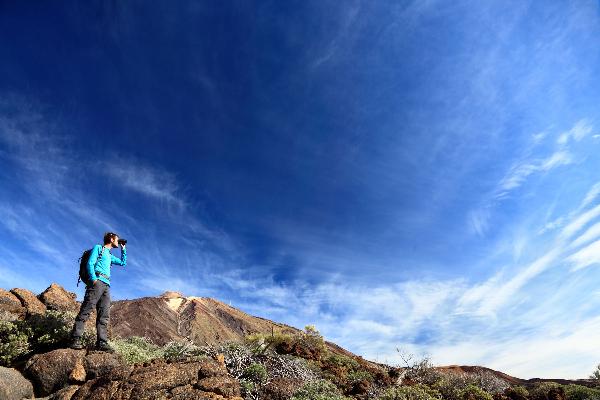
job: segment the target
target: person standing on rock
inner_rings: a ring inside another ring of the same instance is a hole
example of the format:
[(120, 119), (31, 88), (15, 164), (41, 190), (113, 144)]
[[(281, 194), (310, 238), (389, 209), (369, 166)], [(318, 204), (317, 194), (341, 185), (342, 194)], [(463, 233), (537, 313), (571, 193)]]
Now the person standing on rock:
[[(107, 331), (109, 319), (110, 307), (110, 272), (111, 264), (126, 266), (126, 256), (125, 241), (119, 239), (118, 235), (108, 231), (104, 236), (104, 246), (99, 245), (95, 245), (90, 254), (87, 266), (91, 284), (86, 287), (85, 296), (75, 321), (71, 336), (72, 341), (70, 347), (73, 349), (83, 349), (82, 336), (84, 332), (84, 325), (95, 307), (97, 313), (96, 322), (97, 336), (96, 349), (101, 351), (114, 352), (108, 342)], [(111, 249), (119, 247), (121, 245), (121, 259), (117, 258), (110, 253)]]

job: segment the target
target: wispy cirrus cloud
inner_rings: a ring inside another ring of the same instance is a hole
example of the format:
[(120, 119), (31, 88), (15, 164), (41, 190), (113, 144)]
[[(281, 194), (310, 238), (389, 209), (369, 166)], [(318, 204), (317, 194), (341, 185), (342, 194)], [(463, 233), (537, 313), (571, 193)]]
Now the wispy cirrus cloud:
[[(548, 133), (532, 135), (529, 147), (524, 150), (525, 156), (511, 165), (489, 195), (485, 197), (481, 205), (468, 214), (468, 221), (471, 231), (481, 236), (485, 235), (490, 224), (489, 220), (492, 218), (494, 210), (499, 202), (506, 201), (513, 192), (538, 175), (549, 173), (557, 168), (574, 164), (577, 158), (569, 147), (570, 142), (579, 142), (593, 131), (593, 127), (588, 119), (582, 119), (575, 123), (571, 129), (560, 134), (557, 147), (549, 154), (545, 156), (532, 156), (532, 153), (539, 153), (539, 151), (534, 152), (535, 148), (541, 145), (543, 139), (548, 139)], [(564, 222), (557, 219), (540, 228), (539, 232), (546, 232)], [(590, 191), (583, 203), (587, 205), (600, 189), (593, 187)]]
[[(133, 239), (129, 249), (136, 257), (131, 257), (128, 273), (143, 276), (142, 271), (150, 265), (168, 275), (173, 261), (191, 266), (198, 263), (198, 257), (194, 260), (181, 256), (182, 248), (206, 260), (206, 267), (223, 264), (223, 258), (235, 259), (237, 250), (231, 238), (222, 230), (210, 228), (194, 213), (175, 174), (152, 166), (143, 160), (116, 155), (104, 161), (85, 162), (73, 144), (77, 139), (66, 132), (55, 122), (22, 98), (13, 98), (12, 103), (5, 99), (0, 110), (0, 158), (10, 165), (13, 179), (6, 178), (4, 183), (6, 190), (0, 193), (0, 229), (6, 231), (13, 246), (20, 242), (25, 250), (36, 255), (34, 263), (24, 264), (29, 258), (15, 259), (12, 268), (26, 270), (38, 265), (40, 269), (39, 282), (58, 281), (73, 291), (76, 280), (75, 264), (82, 251), (101, 238), (102, 232), (111, 230)], [(142, 195), (141, 200), (159, 209), (155, 219), (141, 219), (137, 208), (120, 207), (115, 211), (106, 195), (106, 187), (116, 188), (115, 196), (127, 196), (127, 191)], [(143, 287), (132, 285), (127, 288), (117, 289), (116, 295), (128, 296), (132, 293), (143, 294)], [(52, 271), (42, 266), (57, 265)], [(8, 247), (0, 245), (4, 253), (10, 251)], [(162, 252), (155, 251), (159, 242)], [(165, 231), (178, 232), (169, 236)], [(139, 279), (144, 285), (150, 281)], [(164, 210), (173, 211), (165, 215)]]
[(140, 160), (128, 159), (115, 159), (99, 163), (98, 170), (100, 171), (117, 184), (165, 204), (175, 206), (178, 210), (183, 211), (188, 205), (187, 201), (181, 194), (181, 189), (174, 175), (166, 171), (151, 167)]
[[(504, 198), (510, 191), (520, 187), (532, 174), (547, 172), (558, 167), (571, 164), (576, 160), (573, 155), (569, 150), (569, 142), (578, 142), (590, 134), (594, 129), (588, 119), (582, 119), (575, 123), (573, 127), (567, 131), (560, 134), (557, 140), (558, 147), (553, 153), (546, 157), (541, 159), (531, 159), (529, 156), (523, 160), (517, 162), (510, 167), (508, 172), (498, 185), (495, 196), (497, 198)], [(541, 139), (535, 136), (533, 137), (533, 145), (538, 145)]]

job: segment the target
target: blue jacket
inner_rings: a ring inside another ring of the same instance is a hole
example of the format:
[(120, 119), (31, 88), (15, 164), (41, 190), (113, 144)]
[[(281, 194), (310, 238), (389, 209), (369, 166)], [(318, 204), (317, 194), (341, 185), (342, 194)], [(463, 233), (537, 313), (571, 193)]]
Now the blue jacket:
[[(112, 255), (109, 250), (100, 245), (95, 245), (93, 248), (89, 258), (87, 266), (89, 275), (92, 281), (94, 281), (98, 279), (110, 286), (110, 276), (111, 264), (126, 266), (126, 249), (122, 249), (121, 254), (121, 259), (118, 258)], [(98, 257), (102, 250), (102, 257), (98, 258)], [(105, 275), (109, 278), (97, 275), (99, 274)], [(94, 263), (96, 264), (94, 269)]]

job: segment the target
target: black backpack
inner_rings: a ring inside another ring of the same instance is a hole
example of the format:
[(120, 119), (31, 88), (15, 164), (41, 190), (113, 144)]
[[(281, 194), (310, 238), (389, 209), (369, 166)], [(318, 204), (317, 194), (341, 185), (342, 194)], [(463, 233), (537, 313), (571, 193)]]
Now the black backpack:
[[(91, 285), (92, 283), (91, 279), (88, 272), (87, 266), (91, 253), (93, 249), (86, 249), (83, 253), (79, 260), (80, 264), (79, 269), (79, 275), (77, 285), (77, 287), (81, 281), (87, 286)], [(94, 265), (94, 268), (103, 253), (104, 249), (103, 248), (98, 257)]]

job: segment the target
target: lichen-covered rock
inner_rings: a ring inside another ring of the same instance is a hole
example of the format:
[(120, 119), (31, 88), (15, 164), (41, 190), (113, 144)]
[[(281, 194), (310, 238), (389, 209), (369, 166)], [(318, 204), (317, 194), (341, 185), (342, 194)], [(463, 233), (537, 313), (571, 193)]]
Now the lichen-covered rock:
[(76, 300), (76, 294), (71, 292), (66, 291), (63, 287), (53, 282), (47, 289), (38, 296), (39, 300), (50, 310), (65, 311), (77, 313), (79, 309), (79, 305)]
[(22, 306), (26, 308), (27, 314), (42, 314), (46, 312), (46, 307), (35, 295), (35, 294), (28, 290), (19, 288), (13, 288), (10, 292), (16, 296), (20, 301)]
[(66, 386), (69, 381), (70, 376), (77, 365), (82, 363), (85, 355), (85, 350), (60, 349), (33, 356), (27, 363), (25, 367), (25, 374), (31, 378), (37, 395), (46, 396)]
[(0, 399), (7, 400), (20, 400), (33, 398), (34, 393), (33, 390), (33, 386), (29, 380), (24, 377), (15, 369), (3, 367), (0, 366)]
[(14, 315), (18, 318), (24, 318), (26, 312), (26, 308), (22, 304), (20, 300), (13, 294), (3, 289), (0, 289), (0, 310)]
[(228, 375), (226, 370), (216, 362), (212, 360), (191, 361), (171, 363), (159, 359), (140, 365), (136, 365), (127, 371), (124, 366), (116, 367), (105, 375), (88, 381), (76, 391), (71, 400), (79, 400), (88, 399), (95, 400), (106, 399), (117, 400), (170, 398), (179, 400), (204, 399), (208, 400), (229, 399), (240, 396), (240, 386), (238, 381)]

